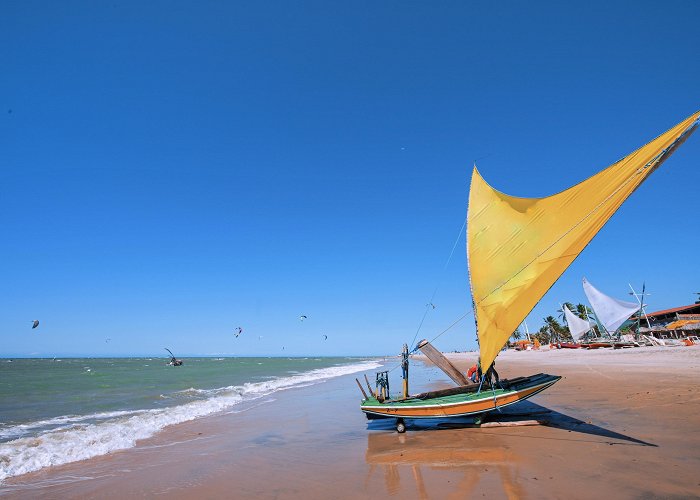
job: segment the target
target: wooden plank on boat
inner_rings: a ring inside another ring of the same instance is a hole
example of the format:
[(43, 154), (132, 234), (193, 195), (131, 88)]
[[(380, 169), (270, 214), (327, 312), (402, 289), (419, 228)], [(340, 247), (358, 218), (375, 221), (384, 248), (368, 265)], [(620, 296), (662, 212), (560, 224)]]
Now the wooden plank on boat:
[[(421, 400), (447, 396), (477, 392), (480, 384), (471, 384), (456, 387), (425, 392), (409, 396), (406, 398), (398, 398), (391, 400), (396, 402), (400, 401), (404, 401), (408, 399), (419, 399)], [(501, 386), (505, 389), (513, 388), (521, 383), (526, 383), (538, 378), (545, 376), (543, 373), (526, 377), (518, 377), (511, 379), (502, 379), (500, 382)]]
[(509, 421), (488, 421), (483, 423), (478, 426), (482, 428), (487, 427), (508, 427), (525, 426), (544, 425), (544, 422), (537, 420), (531, 420)]
[(531, 419), (527, 420), (509, 421), (487, 421), (480, 424), (476, 423), (468, 423), (446, 422), (438, 424), (438, 427), (443, 428), (491, 428), (510, 427), (525, 426), (546, 425), (546, 421)]
[(368, 378), (366, 374), (364, 374), (365, 382), (366, 380), (367, 387), (369, 391), (369, 393), (374, 395), (374, 391), (372, 389)]
[(424, 339), (417, 346), (425, 356), (447, 375), (459, 386), (465, 386), (470, 385), (470, 382), (463, 373), (458, 370), (443, 354), (432, 346), (428, 341)]
[(426, 392), (411, 396), (401, 399), (427, 399), (447, 396), (466, 393), (475, 392), (478, 390), (479, 386), (478, 384), (471, 384), (469, 385), (433, 391)]
[(367, 395), (364, 390), (361, 384), (357, 378), (355, 379), (357, 383), (357, 384), (363, 395), (365, 401), (366, 400), (368, 399)]

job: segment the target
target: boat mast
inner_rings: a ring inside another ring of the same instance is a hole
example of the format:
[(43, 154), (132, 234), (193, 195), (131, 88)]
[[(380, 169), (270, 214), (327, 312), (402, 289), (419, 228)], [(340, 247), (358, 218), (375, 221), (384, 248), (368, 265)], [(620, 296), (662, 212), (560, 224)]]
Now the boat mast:
[(641, 316), (644, 315), (646, 321), (649, 329), (652, 329), (647, 315), (644, 309), (644, 296), (649, 294), (645, 294), (645, 283), (644, 281), (641, 295), (636, 293), (631, 284), (627, 283), (632, 291), (628, 294), (635, 296), (640, 306), (639, 312), (637, 315), (637, 324), (636, 339), (638, 340), (640, 335), (639, 333), (641, 320)]
[(408, 345), (404, 343), (402, 353), (402, 360), (401, 364), (403, 381), (403, 397), (408, 399), (408, 384), (409, 362), (409, 356)]
[(525, 319), (523, 322), (523, 323), (525, 330), (526, 336), (528, 341), (532, 341), (531, 340), (528, 327)]

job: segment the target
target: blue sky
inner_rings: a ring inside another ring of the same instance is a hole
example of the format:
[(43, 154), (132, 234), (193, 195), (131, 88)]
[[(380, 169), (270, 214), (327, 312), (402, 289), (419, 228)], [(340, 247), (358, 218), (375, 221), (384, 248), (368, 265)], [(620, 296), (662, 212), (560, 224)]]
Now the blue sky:
[[(517, 196), (544, 196), (560, 191), (609, 165), (700, 108), (697, 21), (700, 11), (698, 2), (535, 2), (183, 2), (16, 2), (0, 5), (0, 275), (0, 356), (136, 355), (162, 353), (165, 345), (179, 354), (280, 355), (338, 355), (393, 354), (413, 338), (431, 293), (438, 291), (419, 336), (432, 338), (470, 308), (463, 236), (447, 268), (445, 264), (464, 219), (471, 165), (476, 158), (483, 176), (498, 190)], [(533, 330), (564, 301), (583, 302), (582, 276), (610, 295), (630, 299), (628, 285), (646, 282), (651, 310), (693, 303), (698, 286), (697, 186), (700, 182), (700, 136), (693, 136), (633, 195), (533, 311), (527, 322)], [(474, 324), (470, 317), (435, 342), (442, 350), (475, 349)], [(232, 337), (236, 326), (245, 328), (241, 338)]]

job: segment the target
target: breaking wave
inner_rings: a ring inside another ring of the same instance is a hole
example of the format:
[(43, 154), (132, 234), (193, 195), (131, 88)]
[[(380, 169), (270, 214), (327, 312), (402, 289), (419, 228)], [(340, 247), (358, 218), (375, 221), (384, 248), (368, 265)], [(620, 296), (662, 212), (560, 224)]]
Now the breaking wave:
[[(24, 436), (0, 444), (0, 483), (7, 478), (39, 470), (46, 467), (68, 463), (134, 447), (137, 441), (151, 437), (166, 427), (199, 418), (229, 409), (240, 403), (257, 399), (282, 390), (303, 387), (344, 375), (377, 368), (380, 364), (372, 360), (359, 363), (313, 370), (295, 375), (208, 390), (190, 388), (183, 392), (206, 397), (187, 403), (166, 408), (98, 413), (87, 415), (65, 416), (7, 427), (0, 431), (0, 438), (11, 439), (17, 436)], [(35, 435), (27, 436), (34, 429)]]

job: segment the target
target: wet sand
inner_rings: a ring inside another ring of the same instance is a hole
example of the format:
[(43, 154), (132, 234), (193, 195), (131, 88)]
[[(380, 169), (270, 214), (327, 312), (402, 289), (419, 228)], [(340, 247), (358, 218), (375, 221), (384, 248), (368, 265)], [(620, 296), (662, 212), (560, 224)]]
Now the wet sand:
[[(358, 409), (360, 394), (351, 375), (314, 386), (281, 392), (237, 412), (210, 417), (172, 427), (130, 450), (9, 479), (0, 489), (0, 495), (10, 498), (123, 498), (167, 496), (178, 498), (380, 498), (395, 495), (400, 498), (683, 498), (700, 497), (700, 346), (671, 348), (643, 348), (631, 350), (508, 352), (499, 355), (497, 367), (502, 378), (546, 372), (565, 376), (556, 385), (528, 401), (509, 408), (508, 412), (544, 421), (546, 425), (521, 427), (479, 428), (410, 425), (406, 434), (395, 433), (392, 420), (367, 421)], [(446, 387), (451, 384), (435, 369), (415, 360), (412, 365), (412, 392), (431, 387)], [(450, 355), (464, 371), (477, 358), (475, 353)], [(392, 393), (400, 388), (398, 369), (391, 373)]]

